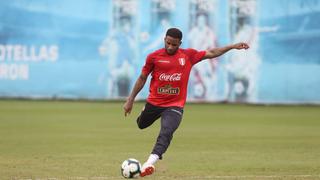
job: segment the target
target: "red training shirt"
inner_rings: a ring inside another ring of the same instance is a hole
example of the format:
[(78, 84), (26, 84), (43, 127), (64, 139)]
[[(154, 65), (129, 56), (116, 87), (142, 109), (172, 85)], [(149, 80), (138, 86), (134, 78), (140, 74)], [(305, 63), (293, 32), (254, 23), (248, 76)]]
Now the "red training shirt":
[(198, 51), (194, 49), (183, 49), (179, 48), (175, 54), (171, 55), (167, 54), (166, 50), (164, 48), (155, 51), (147, 56), (146, 62), (142, 69), (142, 73), (147, 76), (151, 73), (152, 78), (150, 84), (149, 95), (146, 101), (155, 106), (166, 107), (175, 106), (183, 108), (185, 104), (187, 95), (187, 87), (190, 73), (192, 66), (201, 61), (201, 60), (205, 54), (205, 51)]

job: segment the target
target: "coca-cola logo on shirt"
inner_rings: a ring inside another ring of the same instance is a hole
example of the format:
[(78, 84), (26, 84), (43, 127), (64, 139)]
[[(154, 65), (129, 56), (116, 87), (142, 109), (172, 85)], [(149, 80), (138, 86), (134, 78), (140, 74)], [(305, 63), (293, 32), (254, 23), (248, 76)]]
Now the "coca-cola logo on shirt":
[(181, 77), (182, 73), (178, 73), (168, 74), (163, 73), (159, 76), (159, 80), (162, 81), (180, 81), (181, 79)]

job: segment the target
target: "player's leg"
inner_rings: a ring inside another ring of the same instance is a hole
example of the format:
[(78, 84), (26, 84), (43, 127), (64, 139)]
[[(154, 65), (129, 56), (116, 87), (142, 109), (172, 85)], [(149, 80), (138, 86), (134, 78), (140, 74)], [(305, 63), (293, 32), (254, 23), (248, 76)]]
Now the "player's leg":
[(161, 113), (166, 109), (164, 108), (151, 105), (153, 104), (147, 103), (146, 103), (144, 107), (144, 108), (139, 116), (136, 121), (137, 121), (137, 124), (140, 129), (143, 129), (150, 126), (151, 125), (161, 116)]
[(152, 154), (156, 154), (159, 155), (160, 160), (162, 158), (162, 154), (164, 154), (170, 144), (171, 141), (174, 133), (179, 126), (182, 118), (183, 113), (183, 109), (178, 107), (170, 107), (163, 112), (161, 118), (161, 127), (160, 132), (153, 150)]
[[(137, 119), (138, 128), (143, 129), (151, 125), (160, 117), (162, 113), (166, 108), (159, 107), (151, 105), (150, 103), (146, 103), (146, 104), (140, 115)], [(147, 175), (149, 175), (153, 173), (155, 169), (153, 165), (151, 165), (147, 167), (145, 166), (143, 166), (141, 170), (140, 176), (143, 177)], [(158, 156), (156, 155), (151, 155), (150, 154), (149, 161), (152, 159), (158, 159)]]
[(141, 174), (141, 176), (144, 176), (152, 174), (155, 170), (154, 165), (157, 161), (158, 159), (162, 159), (162, 154), (164, 154), (169, 146), (172, 139), (174, 133), (179, 126), (180, 123), (182, 118), (183, 110), (183, 109), (176, 107), (170, 107), (163, 111), (161, 118), (161, 129), (155, 145), (152, 152), (147, 161), (143, 164)]

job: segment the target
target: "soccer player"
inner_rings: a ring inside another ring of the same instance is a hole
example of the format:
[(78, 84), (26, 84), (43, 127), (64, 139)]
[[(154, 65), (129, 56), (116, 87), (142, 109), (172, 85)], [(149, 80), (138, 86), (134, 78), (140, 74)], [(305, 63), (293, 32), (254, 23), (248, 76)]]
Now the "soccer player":
[(247, 49), (250, 47), (245, 43), (238, 43), (219, 48), (214, 48), (207, 50), (184, 49), (180, 48), (182, 37), (182, 32), (176, 28), (168, 29), (164, 38), (165, 47), (153, 52), (147, 56), (145, 64), (142, 69), (142, 71), (135, 84), (132, 91), (123, 107), (125, 116), (127, 116), (132, 111), (134, 100), (136, 96), (144, 86), (148, 76), (151, 73), (152, 78), (150, 84), (150, 92), (143, 110), (136, 120), (139, 128), (142, 129), (146, 128), (153, 124), (157, 119), (161, 117), (161, 129), (153, 149), (149, 157), (142, 167), (140, 176), (151, 175), (155, 170), (154, 164), (159, 160), (166, 151), (172, 139), (174, 133), (178, 127), (181, 121), (183, 113), (183, 108), (185, 104), (187, 95), (187, 85), (191, 68), (197, 63), (205, 59), (211, 59), (219, 56), (233, 49)]

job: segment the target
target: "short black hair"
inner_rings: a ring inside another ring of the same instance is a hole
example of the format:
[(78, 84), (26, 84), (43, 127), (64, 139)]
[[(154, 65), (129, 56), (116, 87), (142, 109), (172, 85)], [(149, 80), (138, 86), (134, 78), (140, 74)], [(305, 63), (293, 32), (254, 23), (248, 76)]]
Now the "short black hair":
[(166, 33), (166, 36), (168, 36), (179, 39), (180, 40), (182, 40), (182, 32), (177, 28), (169, 28)]

